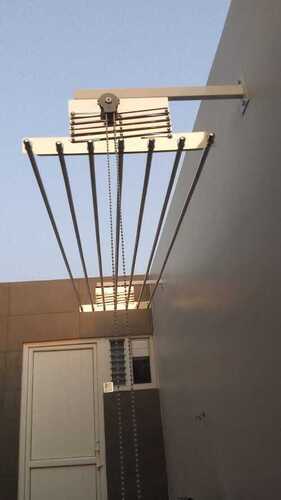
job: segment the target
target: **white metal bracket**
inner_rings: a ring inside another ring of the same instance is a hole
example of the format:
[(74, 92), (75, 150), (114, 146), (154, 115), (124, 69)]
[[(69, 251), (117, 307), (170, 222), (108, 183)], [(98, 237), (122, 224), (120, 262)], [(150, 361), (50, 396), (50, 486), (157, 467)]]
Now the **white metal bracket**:
[[(34, 137), (28, 139), (31, 143), (34, 154), (41, 156), (57, 156), (57, 143), (61, 143), (63, 148), (64, 155), (88, 155), (88, 142), (74, 143), (67, 137)], [(184, 151), (203, 150), (206, 146), (208, 141), (209, 133), (205, 132), (193, 132), (189, 133), (174, 134), (170, 137), (159, 137), (155, 138), (155, 143), (154, 152), (156, 153), (177, 151), (180, 138), (185, 138), (184, 145), (182, 149)], [(124, 139), (124, 154), (128, 154), (147, 153), (148, 147), (148, 140), (140, 138)], [(98, 155), (105, 155), (107, 151), (106, 141), (94, 143), (94, 152)], [(110, 140), (108, 146), (109, 150), (109, 154), (115, 154), (114, 141)], [(22, 152), (26, 154), (26, 148), (23, 140), (22, 147)]]

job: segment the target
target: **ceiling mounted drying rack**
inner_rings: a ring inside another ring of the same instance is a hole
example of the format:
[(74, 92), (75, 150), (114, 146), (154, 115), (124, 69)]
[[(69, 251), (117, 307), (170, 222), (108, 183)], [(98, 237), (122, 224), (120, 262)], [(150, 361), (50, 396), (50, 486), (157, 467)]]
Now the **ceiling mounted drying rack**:
[[(146, 154), (146, 164), (130, 273), (125, 289), (127, 295), (125, 301), (127, 309), (131, 299), (131, 293), (140, 238), (152, 162), (155, 153), (175, 152), (173, 164), (140, 293), (136, 301), (136, 308), (143, 307), (142, 300), (161, 231), (183, 151), (202, 151), (202, 155), (190, 188), (160, 271), (149, 300), (144, 307), (150, 307), (161, 279), (181, 225), (200, 177), (210, 149), (214, 141), (214, 133), (208, 132), (174, 133), (169, 110), (169, 101), (237, 99), (241, 101), (243, 113), (249, 101), (242, 83), (232, 85), (218, 85), (199, 87), (174, 87), (134, 89), (112, 89), (80, 90), (74, 93), (74, 99), (69, 102), (69, 137), (55, 137), (31, 138), (23, 140), (23, 151), (28, 154), (38, 185), (46, 207), (58, 244), (81, 311), (83, 311), (80, 295), (76, 285), (37, 164), (36, 156), (57, 156), (61, 167), (71, 216), (91, 307), (94, 311), (94, 301), (87, 270), (66, 163), (66, 156), (84, 155), (88, 157), (99, 271), (102, 294), (103, 309), (106, 310), (101, 242), (101, 227), (99, 217), (95, 162), (96, 155), (105, 155), (109, 168), (111, 155), (115, 155), (117, 171), (117, 198), (115, 238), (112, 238), (111, 246), (113, 267), (113, 281), (116, 292), (119, 279), (119, 263), (120, 243), (124, 245), (122, 230), (122, 216), (121, 212), (124, 156), (130, 154)], [(110, 222), (112, 227), (112, 205), (110, 211)], [(117, 291), (114, 302), (117, 309)]]

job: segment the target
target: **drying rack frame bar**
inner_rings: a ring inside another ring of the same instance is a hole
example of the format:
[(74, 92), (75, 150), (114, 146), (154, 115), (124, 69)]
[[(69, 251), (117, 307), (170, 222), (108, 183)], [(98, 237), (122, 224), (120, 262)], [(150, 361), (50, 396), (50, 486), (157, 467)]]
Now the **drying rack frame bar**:
[[(40, 156), (58, 156), (56, 145), (57, 141), (63, 145), (64, 156), (73, 155), (88, 155), (88, 151), (87, 142), (79, 143), (72, 143), (68, 137), (34, 137), (27, 140), (32, 144), (33, 154)], [(191, 151), (202, 150), (206, 147), (208, 142), (209, 132), (192, 132), (188, 133), (173, 134), (171, 137), (152, 137), (155, 140), (154, 153), (159, 153), (176, 152), (178, 148), (178, 143), (181, 138), (185, 139), (184, 151)], [(133, 139), (124, 139), (124, 154), (147, 154), (149, 138), (135, 138)], [(95, 155), (105, 155), (107, 151), (106, 141), (94, 141)], [(109, 140), (109, 154), (115, 154), (115, 149), (114, 140)], [(26, 150), (23, 141), (22, 148), (22, 152), (26, 154)]]

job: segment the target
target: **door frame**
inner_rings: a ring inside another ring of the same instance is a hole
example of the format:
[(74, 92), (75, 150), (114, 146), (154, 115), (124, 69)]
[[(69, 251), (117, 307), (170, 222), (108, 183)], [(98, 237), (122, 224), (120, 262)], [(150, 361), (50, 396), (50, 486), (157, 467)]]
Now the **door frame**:
[[(95, 422), (96, 433), (98, 437), (100, 453), (99, 454), (100, 459), (99, 470), (97, 476), (97, 485), (99, 500), (107, 500), (106, 450), (105, 445), (104, 411), (103, 388), (103, 384), (106, 379), (106, 350), (105, 339), (82, 339), (25, 343), (23, 347), (22, 379), (21, 394), (20, 430), (19, 443), (19, 447), (18, 500), (30, 500), (30, 474), (29, 453), (31, 438), (30, 434), (31, 430), (31, 401), (30, 394), (32, 394), (32, 369), (31, 364), (33, 353), (37, 351), (60, 350), (60, 348), (71, 349), (75, 349), (75, 346), (85, 348), (87, 344), (93, 346), (95, 354), (94, 367), (94, 380), (96, 380), (96, 388), (94, 395), (96, 403)], [(27, 475), (29, 475), (29, 480), (26, 482)]]

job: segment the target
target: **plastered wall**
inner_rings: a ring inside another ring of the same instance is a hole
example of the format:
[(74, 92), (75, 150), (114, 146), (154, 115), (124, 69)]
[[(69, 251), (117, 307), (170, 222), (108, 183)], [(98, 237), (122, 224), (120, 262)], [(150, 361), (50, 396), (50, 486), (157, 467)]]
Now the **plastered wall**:
[[(215, 131), (216, 139), (170, 259), (153, 307), (154, 331), (159, 364), (161, 398), (170, 498), (191, 497), (195, 500), (259, 500), (281, 498), (281, 362), (281, 318), (280, 309), (281, 287), (281, 195), (281, 136), (281, 39), (280, 35), (281, 3), (277, 0), (233, 0), (209, 80), (210, 84), (234, 83), (242, 77), (252, 98), (244, 116), (238, 101), (205, 102), (200, 108), (194, 129)], [(162, 262), (199, 157), (190, 154), (184, 162), (153, 268), (156, 275)]]

